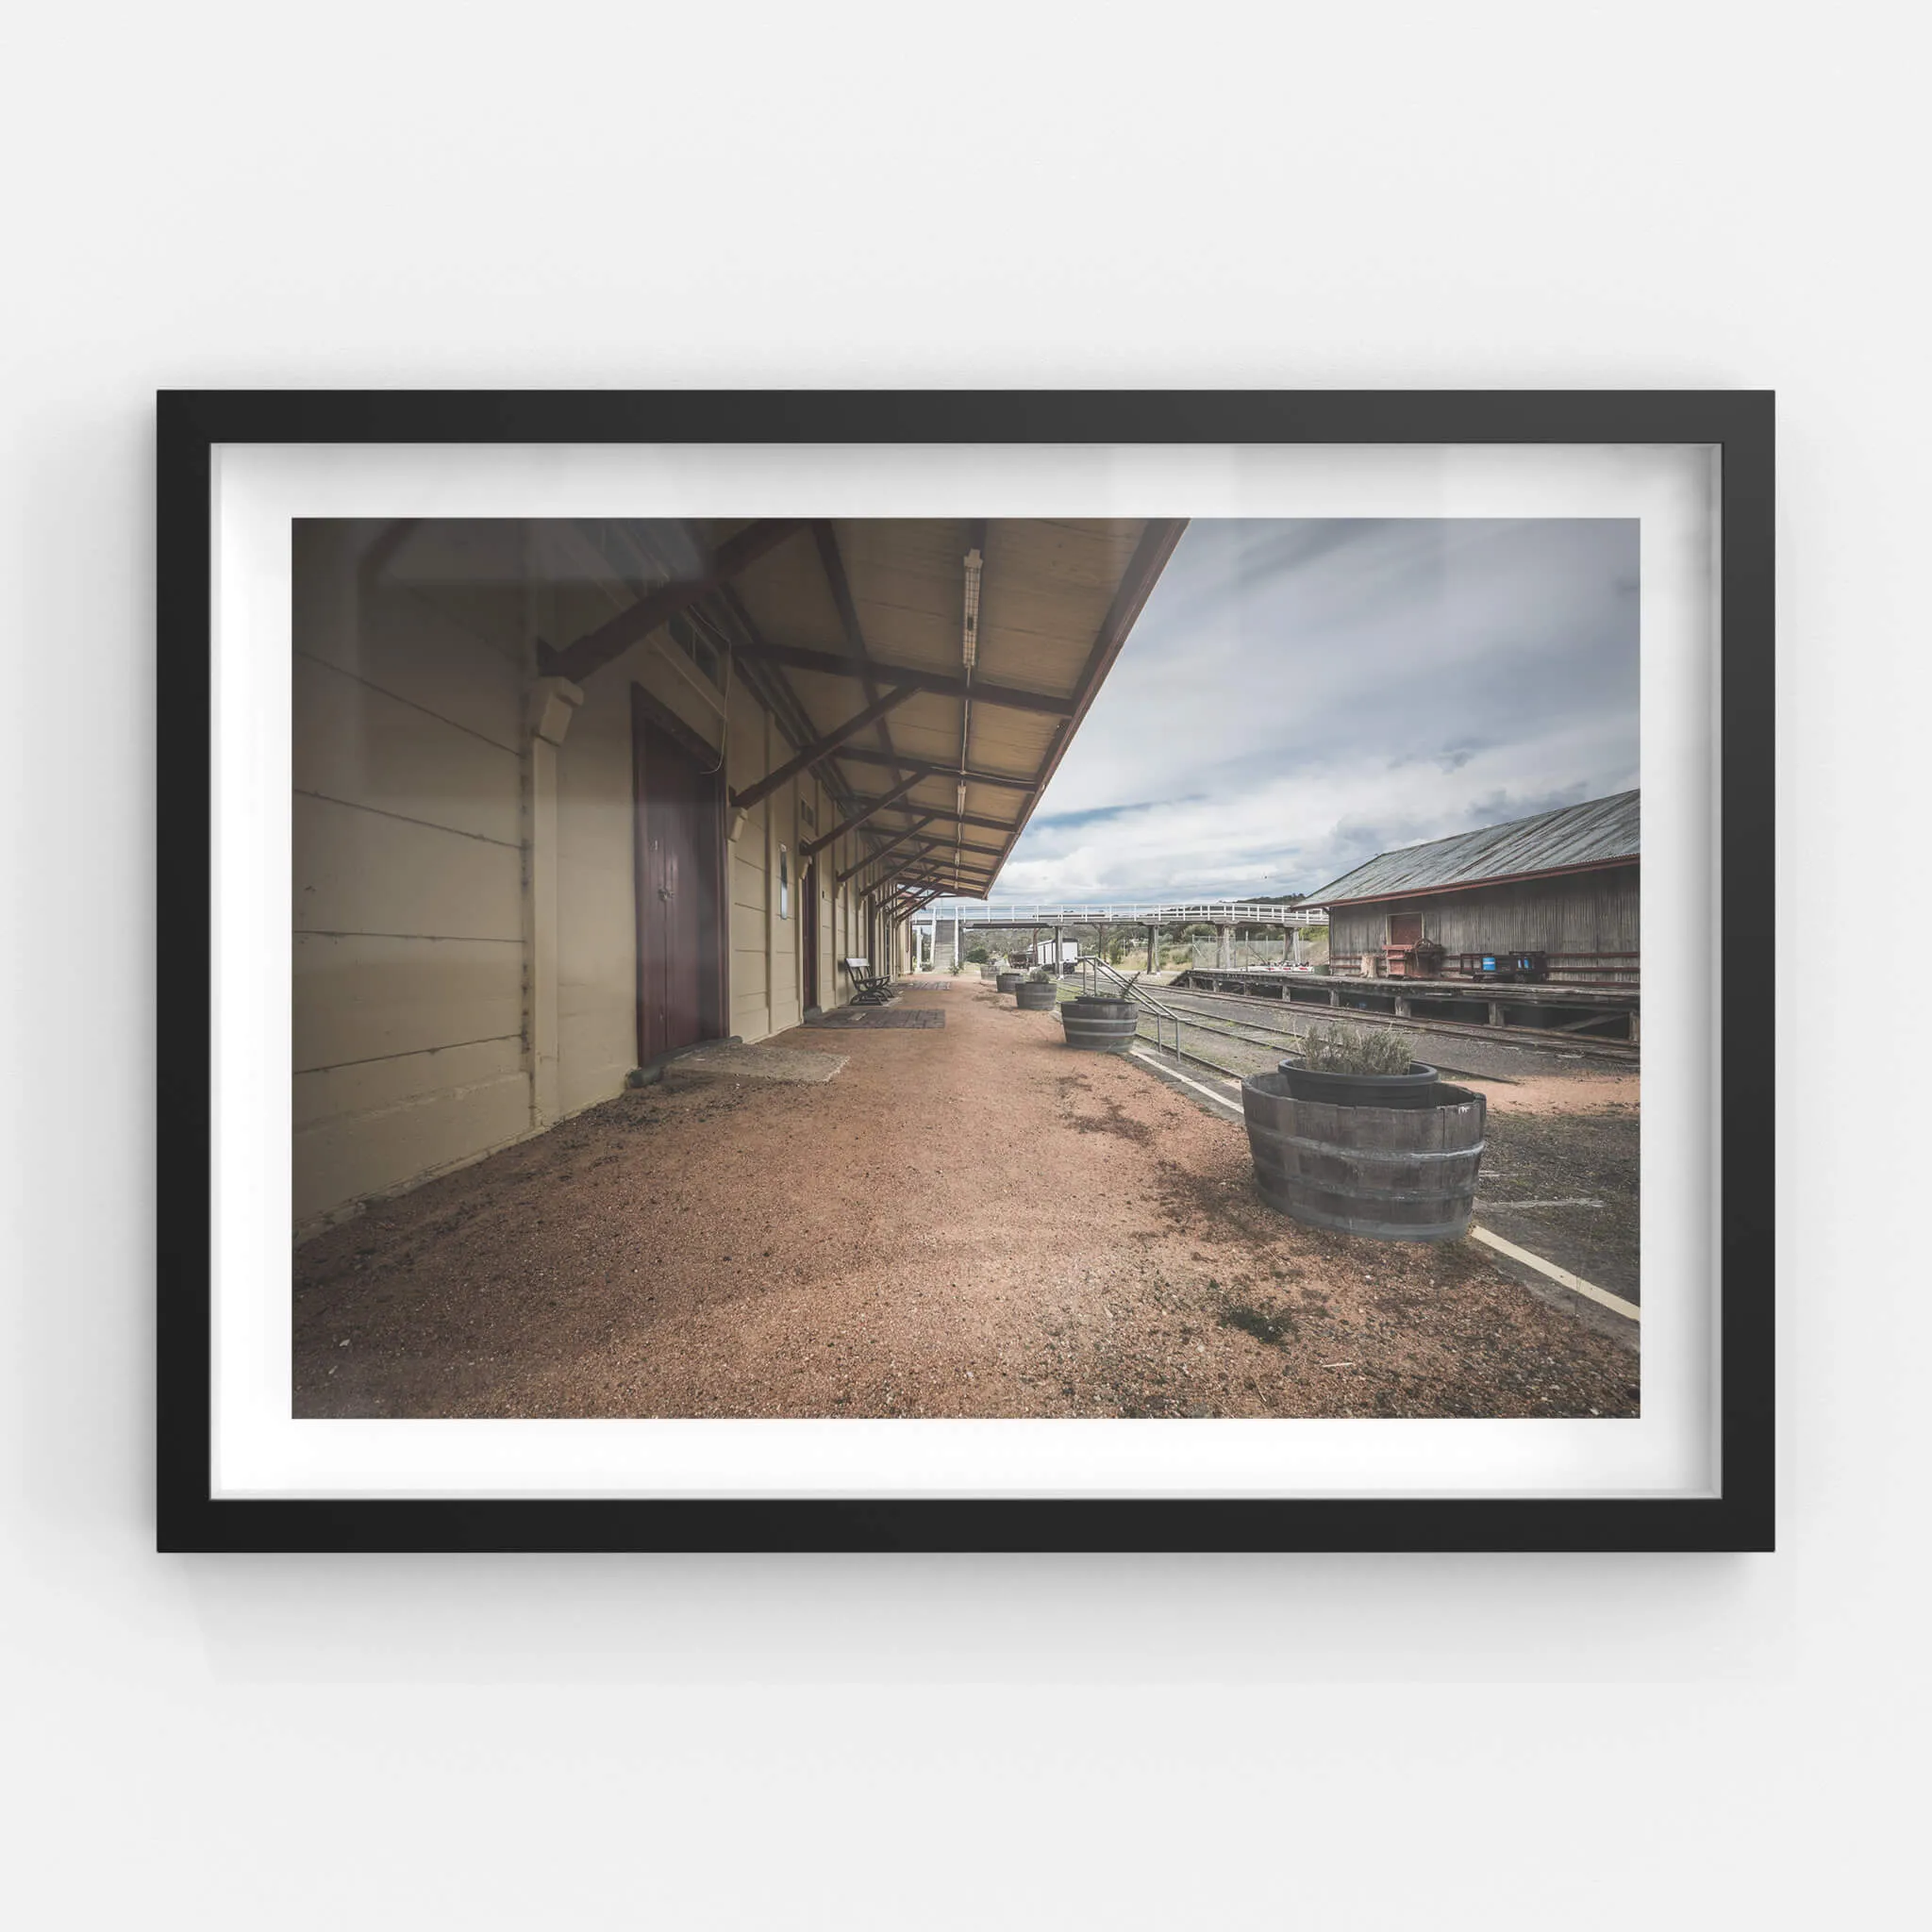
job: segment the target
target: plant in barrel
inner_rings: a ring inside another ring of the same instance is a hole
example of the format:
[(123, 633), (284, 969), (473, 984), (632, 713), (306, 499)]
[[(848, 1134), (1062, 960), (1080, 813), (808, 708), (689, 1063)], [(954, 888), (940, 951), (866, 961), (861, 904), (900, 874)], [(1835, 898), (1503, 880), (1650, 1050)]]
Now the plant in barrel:
[(1468, 1233), (1484, 1141), (1487, 1104), (1480, 1093), (1441, 1081), (1436, 1069), (1411, 1058), (1407, 1041), (1395, 1029), (1317, 1025), (1302, 1040), (1300, 1056), (1282, 1060), (1276, 1073), (1251, 1077), (1242, 1083), (1243, 1110), (1257, 1186), (1267, 1205), (1308, 1224), (1377, 1239), (1425, 1241), (1455, 1240)]
[(1051, 1012), (1057, 1002), (1057, 989), (1053, 974), (1044, 967), (1035, 967), (1015, 990), (1016, 1005), (1019, 1010)]

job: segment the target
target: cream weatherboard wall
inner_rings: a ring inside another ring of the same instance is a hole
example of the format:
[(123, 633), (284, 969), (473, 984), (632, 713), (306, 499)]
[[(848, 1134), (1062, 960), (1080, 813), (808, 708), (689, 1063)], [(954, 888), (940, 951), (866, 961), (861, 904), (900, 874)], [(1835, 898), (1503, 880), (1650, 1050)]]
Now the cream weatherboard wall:
[[(593, 627), (634, 595), (573, 526), (508, 523), (458, 525), (298, 524), (294, 536), (293, 874), (294, 1220), (302, 1236), (377, 1198), (471, 1161), (620, 1092), (636, 1060), (636, 925), (631, 688), (636, 683), (724, 757), (731, 787), (743, 789), (792, 752), (746, 687), (720, 693), (658, 632), (577, 688), (536, 675), (535, 640), (565, 641)], [(751, 809), (726, 851), (729, 1030), (750, 1042), (797, 1024), (801, 1013), (800, 841), (832, 823), (833, 804), (816, 781), (791, 780)], [(835, 960), (866, 947), (854, 889), (830, 884), (852, 858), (849, 838), (819, 856), (819, 1001), (828, 1008), (850, 997)], [(781, 843), (791, 874), (791, 916), (780, 917), (775, 879)]]

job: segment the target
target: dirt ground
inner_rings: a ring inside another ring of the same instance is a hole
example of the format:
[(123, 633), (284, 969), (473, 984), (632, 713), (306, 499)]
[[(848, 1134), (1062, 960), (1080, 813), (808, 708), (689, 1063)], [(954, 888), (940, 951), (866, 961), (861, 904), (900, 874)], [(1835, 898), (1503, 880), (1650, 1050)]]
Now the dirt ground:
[[(1518, 1087), (1484, 1085), (1489, 1103), (1486, 1149), (1477, 1196), (1477, 1221), (1497, 1234), (1625, 1299), (1641, 1303), (1640, 1115), (1636, 1077), (1578, 1077), (1566, 1081), (1526, 1081)], [(1621, 1324), (1624, 1337), (1635, 1341), (1628, 1324)]]
[(1638, 1361), (1629, 1348), (1510, 1278), (1473, 1241), (1438, 1246), (1375, 1243), (1299, 1227), (1258, 1201), (1241, 1128), (1130, 1061), (1066, 1051), (1054, 1016), (1019, 1013), (988, 985), (966, 980), (906, 996), (943, 1007), (943, 1029), (791, 1031), (773, 1043), (793, 1050), (836, 1046), (847, 1064), (825, 1084), (777, 1083), (684, 1070), (309, 1241), (295, 1255), (295, 1414), (305, 1416), (1628, 1416), (1638, 1412)]
[(1477, 1076), (1461, 1076), (1464, 1084), (1479, 1086), (1488, 1097), (1491, 1112), (1524, 1113), (1542, 1116), (1623, 1111), (1634, 1116), (1640, 1104), (1640, 1079), (1636, 1074), (1586, 1072), (1559, 1077), (1522, 1075), (1507, 1085)]

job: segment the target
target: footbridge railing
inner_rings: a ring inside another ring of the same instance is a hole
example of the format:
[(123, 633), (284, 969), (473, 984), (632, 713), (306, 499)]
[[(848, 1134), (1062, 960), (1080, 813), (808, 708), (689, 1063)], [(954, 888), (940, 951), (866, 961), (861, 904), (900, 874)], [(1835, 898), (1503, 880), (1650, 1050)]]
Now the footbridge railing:
[(966, 926), (1023, 928), (1102, 924), (1150, 924), (1272, 925), (1296, 928), (1326, 924), (1327, 910), (1318, 906), (1201, 899), (1193, 901), (1097, 905), (1051, 905), (1010, 902), (941, 900), (924, 907), (915, 916), (915, 924), (924, 926), (935, 923)]

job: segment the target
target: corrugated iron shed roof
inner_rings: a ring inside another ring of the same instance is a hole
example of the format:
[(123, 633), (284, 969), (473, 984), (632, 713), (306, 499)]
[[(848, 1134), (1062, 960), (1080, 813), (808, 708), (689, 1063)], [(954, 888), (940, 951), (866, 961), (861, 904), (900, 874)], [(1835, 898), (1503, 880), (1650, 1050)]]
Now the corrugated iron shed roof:
[(1635, 791), (1385, 853), (1307, 896), (1309, 904), (1331, 905), (1601, 865), (1640, 857), (1641, 791)]

